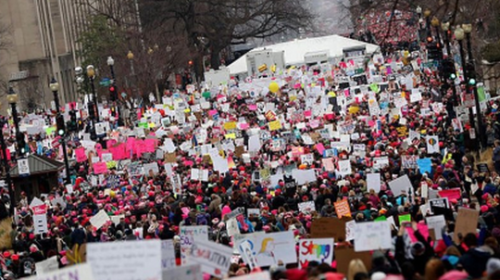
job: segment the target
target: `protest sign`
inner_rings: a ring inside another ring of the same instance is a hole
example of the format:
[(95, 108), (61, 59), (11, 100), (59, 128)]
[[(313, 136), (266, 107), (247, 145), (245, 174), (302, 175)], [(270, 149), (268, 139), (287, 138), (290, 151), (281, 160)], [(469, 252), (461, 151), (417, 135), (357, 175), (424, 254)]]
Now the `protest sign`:
[(369, 251), (383, 249), (389, 249), (392, 247), (391, 228), (390, 223), (386, 221), (381, 222), (376, 222), (356, 223), (355, 230), (355, 239), (354, 237), (355, 245), (354, 247), (356, 252)]
[(427, 225), (429, 229), (433, 229), (434, 233), (434, 240), (441, 240), (442, 238), (442, 232), (444, 228), (446, 225), (445, 217), (443, 215), (440, 215), (436, 216), (426, 217), (426, 219)]
[(177, 267), (176, 266), (175, 250), (174, 247), (173, 240), (162, 240), (161, 243), (161, 267), (163, 270), (173, 268)]
[[(35, 280), (58, 279), (78, 279), (93, 280), (99, 278), (95, 278), (91, 265), (87, 264), (80, 264), (77, 265), (66, 267), (59, 270), (55, 270), (44, 272), (32, 277), (24, 278), (22, 279), (29, 280)], [(110, 279), (117, 279), (115, 278), (107, 278)], [(128, 278), (120, 278), (123, 279), (130, 279)], [(102, 277), (98, 279), (103, 279)]]
[(428, 154), (439, 153), (440, 153), (439, 143), (439, 139), (438, 136), (426, 136), (426, 140), (427, 150)]
[(59, 269), (59, 265), (58, 261), (57, 256), (53, 256), (43, 261), (35, 263), (36, 272), (38, 276), (39, 276), (53, 272)]
[(477, 226), (479, 215), (479, 211), (472, 209), (463, 208), (459, 208), (457, 218), (456, 217), (455, 229), (453, 237), (453, 241), (457, 244), (460, 242), (459, 235), (465, 237), (469, 233), (477, 234)]
[(350, 203), (346, 200), (341, 200), (343, 201), (335, 202), (334, 204), (335, 210), (338, 218), (347, 217), (351, 217), (351, 212), (349, 204)]
[(306, 202), (298, 203), (298, 208), (300, 212), (305, 213), (310, 213), (314, 211), (316, 211), (314, 201), (308, 201)]
[(371, 173), (367, 174), (367, 188), (368, 190), (372, 190), (372, 188), (375, 192), (376, 193), (380, 192), (381, 182), (381, 180), (380, 173)]
[(417, 159), (416, 162), (418, 167), (421, 174), (427, 173), (430, 174), (432, 170), (432, 163), (430, 158), (425, 158), (421, 159)]
[(295, 250), (295, 242), (293, 232), (289, 231), (285, 232), (278, 232), (270, 233), (258, 232), (249, 234), (237, 235), (234, 237), (234, 241), (238, 249), (244, 260), (248, 260), (245, 254), (245, 245), (249, 245), (251, 253), (254, 256), (258, 266), (266, 266), (275, 265), (281, 260), (284, 264), (295, 263), (297, 262), (297, 256)]
[(200, 265), (201, 265), (202, 272), (218, 277), (222, 277), (228, 273), (231, 262), (232, 251), (229, 247), (206, 240), (195, 240), (194, 244), (192, 244), (191, 253), (189, 260)]
[(408, 176), (404, 175), (388, 183), (394, 195), (394, 196), (398, 196), (402, 194), (403, 192), (407, 195), (409, 194), (409, 190), (412, 189), (412, 186)]
[(334, 238), (325, 238), (323, 239), (301, 239), (299, 242), (299, 265), (303, 268), (307, 268), (310, 261), (316, 261), (320, 263), (332, 264), (334, 245)]
[(115, 279), (132, 280), (142, 279), (157, 280), (162, 279), (162, 274), (161, 261), (162, 257), (160, 240), (144, 240), (133, 242), (125, 242), (88, 243), (87, 248), (87, 262), (91, 266), (94, 279), (99, 280), (111, 280)]
[(90, 222), (97, 230), (101, 228), (102, 226), (106, 224), (106, 222), (110, 220), (109, 216), (107, 214), (104, 210), (100, 210), (97, 214), (90, 218)]
[(195, 240), (208, 240), (208, 226), (181, 226), (179, 235), (180, 239), (181, 255), (182, 264), (187, 264), (187, 257), (190, 253), (191, 247)]
[(372, 259), (371, 252), (357, 252), (352, 248), (339, 247), (341, 248), (335, 248), (335, 258), (337, 262), (337, 271), (347, 276), (349, 264), (352, 260), (356, 259), (360, 259), (363, 263), (368, 271), (370, 271), (372, 264)]
[(340, 242), (345, 240), (346, 234), (345, 229), (345, 225), (350, 219), (326, 218), (314, 219), (311, 225), (311, 238), (332, 238)]
[(454, 200), (452, 199), (459, 200), (461, 197), (461, 192), (460, 188), (456, 188), (452, 189), (442, 190), (438, 192), (438, 195), (443, 198), (448, 198), (448, 200)]
[(267, 271), (264, 271), (260, 272), (252, 272), (251, 274), (235, 277), (231, 277), (232, 280), (271, 280), (271, 276), (269, 272)]
[(198, 264), (188, 264), (190, 265), (185, 265), (178, 267), (174, 267), (170, 269), (164, 269), (162, 272), (162, 279), (165, 280), (196, 280), (203, 279), (203, 275), (202, 273), (201, 266)]
[(346, 241), (349, 241), (354, 240), (355, 236), (355, 223), (357, 223), (353, 220), (352, 220), (346, 223)]

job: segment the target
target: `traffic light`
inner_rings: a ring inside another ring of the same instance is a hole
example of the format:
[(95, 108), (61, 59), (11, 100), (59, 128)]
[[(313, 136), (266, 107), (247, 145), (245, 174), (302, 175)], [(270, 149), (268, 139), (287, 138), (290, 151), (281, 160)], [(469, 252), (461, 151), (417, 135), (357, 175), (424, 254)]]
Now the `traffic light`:
[(16, 139), (18, 147), (18, 151), (19, 150), (21, 155), (24, 155), (26, 152), (26, 146), (25, 137), (23, 133), (22, 132), (18, 132), (16, 135)]
[(109, 88), (110, 98), (111, 101), (116, 101), (118, 97), (117, 92), (115, 86), (111, 85)]
[(442, 60), (443, 56), (442, 50), (442, 46), (438, 43), (434, 42), (431, 42), (427, 44), (428, 58), (430, 60)]
[(76, 111), (75, 110), (71, 110), (70, 112), (69, 110), (70, 119), (67, 123), (67, 127), (68, 131), (71, 131), (76, 132), (78, 130), (77, 123)]
[(66, 130), (63, 116), (60, 114), (59, 113), (56, 117), (57, 133), (57, 135), (62, 137), (66, 134)]
[(476, 84), (476, 74), (474, 66), (472, 63), (467, 63), (465, 67), (466, 69), (466, 73), (468, 78), (468, 82), (467, 80), (469, 86), (475, 86)]
[(451, 59), (447, 58), (442, 61), (442, 71), (443, 77), (447, 79), (454, 80), (457, 78), (456, 73), (455, 65), (453, 59)]

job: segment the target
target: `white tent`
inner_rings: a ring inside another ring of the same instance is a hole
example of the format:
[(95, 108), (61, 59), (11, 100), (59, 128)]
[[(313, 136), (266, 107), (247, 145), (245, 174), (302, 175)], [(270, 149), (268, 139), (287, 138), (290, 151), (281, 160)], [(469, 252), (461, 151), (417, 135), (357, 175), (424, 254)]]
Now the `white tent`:
[[(255, 48), (249, 52), (260, 51), (266, 49), (275, 52), (284, 51), (285, 62), (285, 66), (305, 64), (304, 58), (307, 53), (312, 53), (317, 52), (328, 51), (330, 58), (337, 58), (343, 56), (343, 49), (357, 47), (366, 46), (366, 53), (369, 54), (376, 52), (379, 46), (373, 44), (369, 44), (361, 41), (351, 39), (337, 35), (332, 35), (330, 36), (318, 37), (291, 41), (263, 47)], [(247, 73), (247, 63), (246, 54), (238, 59), (228, 66), (231, 75)]]

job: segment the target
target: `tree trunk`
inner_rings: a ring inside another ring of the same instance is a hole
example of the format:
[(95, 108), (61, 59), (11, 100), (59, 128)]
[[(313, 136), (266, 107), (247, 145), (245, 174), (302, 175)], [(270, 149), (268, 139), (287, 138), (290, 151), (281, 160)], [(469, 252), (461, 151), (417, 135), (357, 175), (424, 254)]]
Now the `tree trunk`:
[(218, 48), (214, 48), (211, 50), (210, 57), (211, 68), (215, 70), (219, 70), (220, 66), (220, 54), (221, 50)]

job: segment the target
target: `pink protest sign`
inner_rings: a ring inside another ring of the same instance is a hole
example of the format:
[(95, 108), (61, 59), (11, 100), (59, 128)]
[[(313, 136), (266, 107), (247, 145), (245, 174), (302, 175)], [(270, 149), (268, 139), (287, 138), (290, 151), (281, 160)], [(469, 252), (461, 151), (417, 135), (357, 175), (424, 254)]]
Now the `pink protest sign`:
[(461, 198), (461, 192), (460, 188), (455, 188), (453, 189), (443, 190), (438, 192), (439, 196), (443, 198), (447, 197), (450, 201), (453, 199), (457, 199), (457, 200)]
[(75, 153), (76, 159), (78, 163), (86, 161), (87, 159), (85, 148), (81, 147), (76, 149), (75, 148)]
[(109, 148), (110, 153), (113, 155), (113, 160), (121, 160), (126, 158), (125, 146), (124, 144), (120, 144)]
[(94, 173), (97, 174), (101, 174), (109, 172), (107, 166), (105, 162), (97, 162), (93, 164)]
[(320, 143), (316, 145), (316, 148), (319, 154), (322, 155), (323, 155), (325, 149), (323, 144), (321, 143)]
[(42, 204), (40, 205), (31, 207), (31, 208), (33, 211), (34, 215), (43, 215), (47, 213), (47, 206), (46, 204)]
[(257, 109), (257, 105), (255, 104), (250, 104), (249, 106), (248, 104), (248, 109), (252, 111), (256, 111)]
[(126, 150), (129, 151), (134, 151), (135, 147), (136, 138), (134, 137), (130, 137), (127, 139), (126, 146)]
[(150, 153), (155, 152), (157, 143), (157, 140), (155, 139), (147, 139), (144, 141), (145, 147), (145, 151)]

